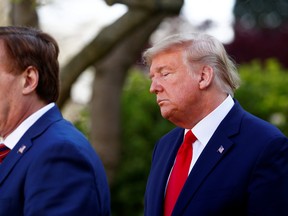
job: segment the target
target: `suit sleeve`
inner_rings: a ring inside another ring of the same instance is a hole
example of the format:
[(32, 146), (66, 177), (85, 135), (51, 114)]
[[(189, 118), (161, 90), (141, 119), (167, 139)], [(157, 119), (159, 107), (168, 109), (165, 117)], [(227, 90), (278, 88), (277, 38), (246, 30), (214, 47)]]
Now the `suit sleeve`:
[(87, 149), (82, 149), (68, 143), (62, 143), (58, 145), (52, 145), (39, 154), (27, 173), (24, 189), (25, 199), (24, 216), (57, 216), (62, 215), (77, 216), (81, 215), (85, 216), (110, 215), (109, 197), (107, 195), (109, 193), (104, 170), (100, 161), (97, 157), (91, 156)]
[(255, 168), (253, 176), (251, 180), (249, 188), (249, 192), (248, 215), (252, 215), (271, 216), (271, 215), (284, 216), (288, 215), (288, 143), (287, 138), (282, 137), (272, 141), (268, 144), (266, 149), (261, 155)]

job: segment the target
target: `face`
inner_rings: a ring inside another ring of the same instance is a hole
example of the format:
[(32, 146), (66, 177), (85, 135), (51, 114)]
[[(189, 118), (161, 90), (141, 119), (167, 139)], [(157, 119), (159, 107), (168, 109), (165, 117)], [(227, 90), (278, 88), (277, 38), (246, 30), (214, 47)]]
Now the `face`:
[(181, 51), (172, 51), (158, 54), (152, 59), (152, 63), (150, 69), (150, 75), (151, 81), (150, 92), (156, 94), (158, 104), (160, 108), (162, 116), (178, 126), (187, 128), (191, 128), (197, 120), (195, 117), (200, 112), (201, 92), (199, 88), (199, 83), (201, 76), (196, 66), (193, 70), (183, 61), (183, 55)]
[(23, 80), (21, 75), (14, 75), (11, 72), (12, 68), (11, 65), (12, 65), (5, 51), (5, 48), (2, 40), (0, 40), (0, 136), (6, 136), (7, 132), (13, 130), (13, 126), (20, 120), (15, 117), (19, 115), (19, 110), (23, 110), (24, 113), (25, 107), (21, 106), (21, 101), (23, 100), (21, 94), (23, 84)]

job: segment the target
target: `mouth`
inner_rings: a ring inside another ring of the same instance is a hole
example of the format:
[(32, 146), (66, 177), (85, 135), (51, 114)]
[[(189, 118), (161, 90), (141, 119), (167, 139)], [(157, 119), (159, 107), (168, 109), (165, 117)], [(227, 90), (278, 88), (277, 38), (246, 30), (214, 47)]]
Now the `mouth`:
[(157, 99), (157, 102), (160, 107), (164, 102), (169, 101), (166, 99)]

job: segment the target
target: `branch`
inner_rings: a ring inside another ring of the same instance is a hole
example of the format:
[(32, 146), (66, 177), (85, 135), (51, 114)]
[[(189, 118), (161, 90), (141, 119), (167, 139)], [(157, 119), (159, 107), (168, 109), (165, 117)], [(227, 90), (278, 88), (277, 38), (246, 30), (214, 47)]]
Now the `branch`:
[(179, 12), (183, 5), (184, 1), (185, 0), (105, 0), (105, 1), (108, 5), (112, 5), (118, 3), (123, 4), (129, 7), (130, 8), (140, 8), (145, 10), (156, 11), (162, 11), (175, 13), (179, 13)]
[[(60, 76), (61, 82), (61, 91), (60, 96), (58, 102), (59, 107), (62, 107), (70, 96), (70, 93), (72, 85), (83, 71), (90, 66), (93, 65), (111, 51), (115, 45), (126, 37), (138, 27), (140, 27), (148, 20), (152, 17), (158, 15), (156, 14), (162, 13), (168, 16), (178, 14), (180, 10), (184, 0), (148, 0), (144, 1), (134, 0), (121, 0), (128, 4), (135, 5), (139, 2), (139, 5), (144, 4), (144, 3), (148, 5), (153, 3), (153, 8), (158, 10), (143, 10), (143, 8), (129, 8), (129, 11), (115, 22), (109, 26), (105, 28), (88, 44), (74, 57), (68, 62), (64, 68), (62, 68)], [(107, 0), (105, 1), (114, 2), (114, 0)], [(115, 1), (122, 1), (120, 0), (115, 0)], [(173, 7), (175, 9), (170, 9)], [(161, 11), (158, 9), (161, 8)]]
[(151, 17), (151, 11), (135, 10), (130, 10), (115, 22), (109, 26), (105, 28), (88, 44), (74, 57), (69, 61), (61, 71), (60, 77), (61, 81), (61, 90), (60, 97), (57, 103), (61, 107), (63, 106), (66, 100), (70, 97), (70, 93), (71, 87), (78, 77), (85, 69), (94, 64), (100, 59), (106, 55), (115, 45), (132, 31), (132, 30)]

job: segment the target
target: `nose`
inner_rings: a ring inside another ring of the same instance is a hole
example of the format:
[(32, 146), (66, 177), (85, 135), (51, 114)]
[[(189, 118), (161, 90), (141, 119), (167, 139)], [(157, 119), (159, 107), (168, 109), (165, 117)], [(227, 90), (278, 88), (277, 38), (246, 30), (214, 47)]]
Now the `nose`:
[(160, 90), (161, 92), (162, 87), (159, 82), (158, 82), (156, 78), (155, 78), (151, 80), (150, 90), (150, 94), (151, 93), (157, 94)]

